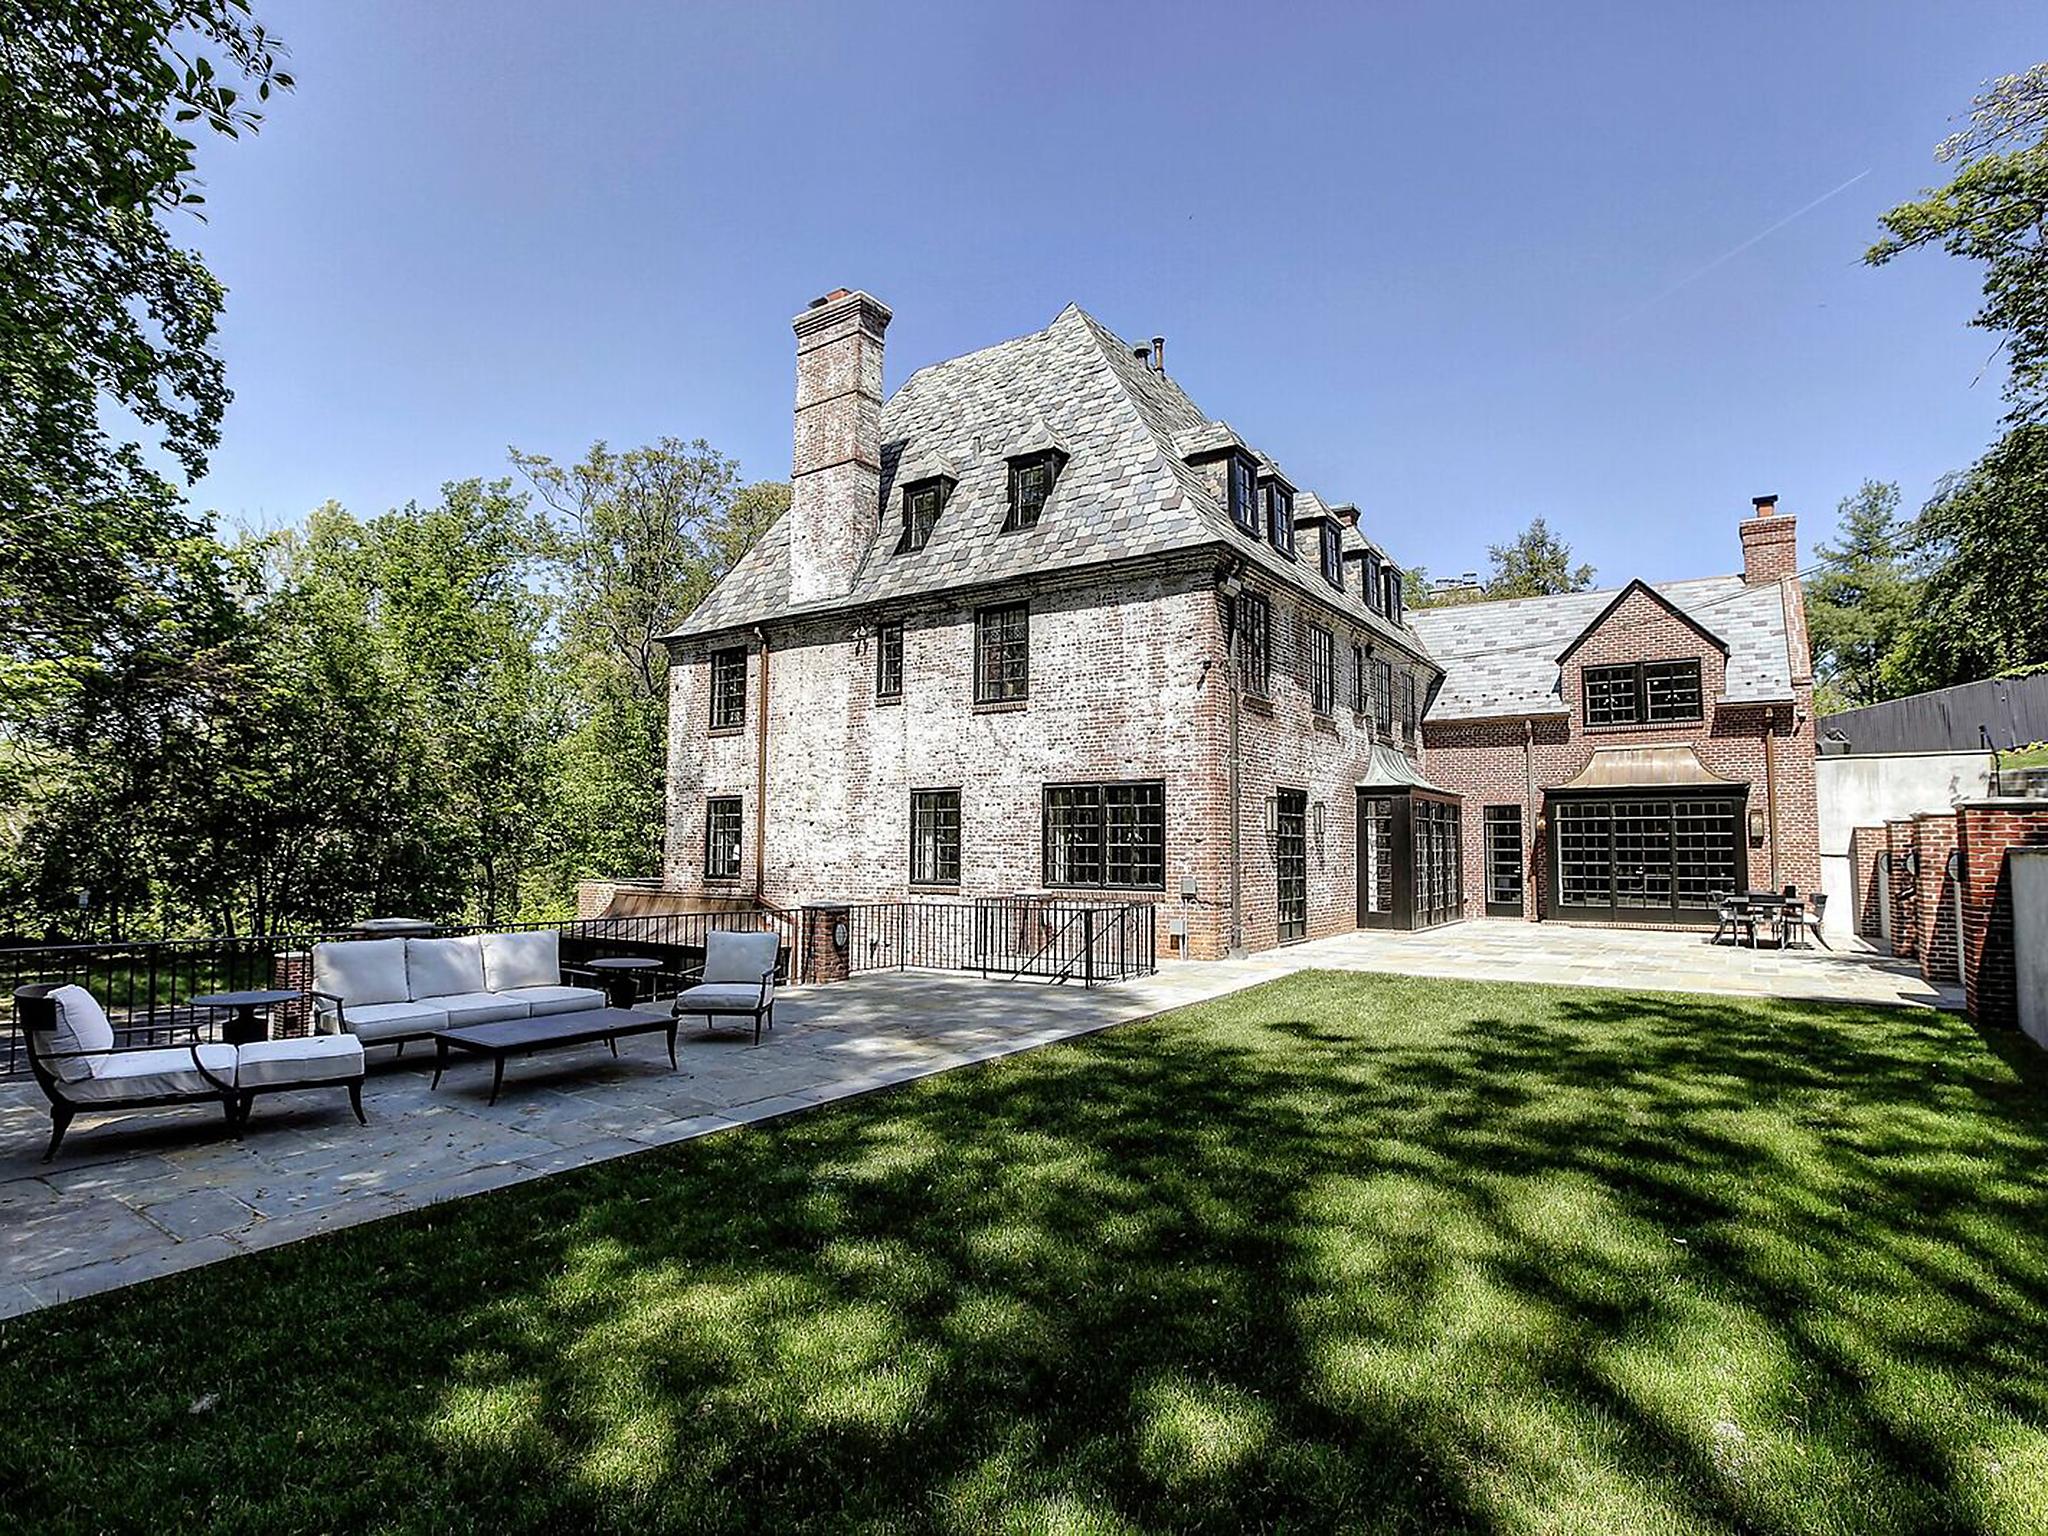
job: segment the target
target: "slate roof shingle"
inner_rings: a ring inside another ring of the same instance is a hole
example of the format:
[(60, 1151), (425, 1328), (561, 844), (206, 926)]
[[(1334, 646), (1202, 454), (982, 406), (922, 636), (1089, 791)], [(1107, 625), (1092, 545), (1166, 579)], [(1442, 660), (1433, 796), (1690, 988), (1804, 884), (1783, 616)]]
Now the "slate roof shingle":
[[(1355, 584), (1340, 595), (1320, 579), (1313, 562), (1293, 561), (1236, 528), (1200, 470), (1184, 462), (1191, 447), (1227, 447), (1241, 441), (1226, 423), (1210, 421), (1175, 381), (1132, 355), (1128, 344), (1073, 304), (1043, 330), (917, 370), (887, 401), (881, 414), (883, 515), (846, 596), (798, 604), (790, 602), (788, 515), (772, 526), (669, 639), (706, 635), (803, 615), (945, 592), (1073, 568), (1221, 545), (1419, 658), (1428, 659), (1418, 635), (1368, 610)], [(1035, 527), (1005, 533), (1009, 456), (1051, 443), (1068, 453), (1052, 497)], [(923, 549), (899, 552), (899, 487), (941, 463), (958, 480)], [(1347, 548), (1371, 543), (1347, 529)]]
[[(1594, 621), (1621, 588), (1426, 609), (1412, 614), (1410, 620), (1447, 676), (1426, 717), (1430, 722), (1569, 713), (1560, 691), (1559, 655)], [(1724, 704), (1779, 702), (1793, 699), (1783, 594), (1776, 583), (1749, 586), (1739, 574), (1654, 584), (1652, 589), (1728, 646)]]

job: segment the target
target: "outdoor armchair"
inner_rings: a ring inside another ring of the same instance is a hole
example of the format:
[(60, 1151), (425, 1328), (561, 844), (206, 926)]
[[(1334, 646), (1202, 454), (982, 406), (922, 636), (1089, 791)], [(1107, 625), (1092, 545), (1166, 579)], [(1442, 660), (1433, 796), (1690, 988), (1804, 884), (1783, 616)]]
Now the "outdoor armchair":
[(190, 1039), (180, 1044), (119, 1045), (116, 1029), (91, 991), (77, 985), (37, 984), (14, 991), (17, 1024), (27, 1037), (32, 1074), (51, 1105), (52, 1133), (43, 1161), (52, 1161), (71, 1122), (81, 1110), (111, 1111), (217, 1102), (231, 1130), (239, 1134), (258, 1093), (322, 1085), (346, 1086), (357, 1119), (366, 1123), (360, 1097), (364, 1074), (361, 1046), (351, 1036), (303, 1037), (261, 1041), (242, 1046)]
[(772, 1030), (779, 937), (773, 932), (713, 930), (706, 935), (704, 963), (693, 984), (683, 989), (674, 1000), (674, 1017), (703, 1016), (708, 1029), (716, 1018), (751, 1018), (755, 1043), (759, 1042), (764, 1022)]

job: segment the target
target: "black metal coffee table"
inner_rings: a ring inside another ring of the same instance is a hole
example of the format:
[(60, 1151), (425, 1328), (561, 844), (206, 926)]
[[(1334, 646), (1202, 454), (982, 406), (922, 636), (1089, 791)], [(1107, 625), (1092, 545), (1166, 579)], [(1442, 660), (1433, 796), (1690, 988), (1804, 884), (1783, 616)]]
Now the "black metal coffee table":
[(616, 1057), (618, 1038), (649, 1033), (665, 1033), (671, 1067), (676, 1067), (677, 1019), (629, 1009), (605, 1008), (453, 1027), (434, 1032), (436, 1061), (432, 1087), (437, 1087), (453, 1050), (490, 1057), (494, 1065), (490, 1103), (495, 1105), (502, 1083), (507, 1058), (606, 1040)]

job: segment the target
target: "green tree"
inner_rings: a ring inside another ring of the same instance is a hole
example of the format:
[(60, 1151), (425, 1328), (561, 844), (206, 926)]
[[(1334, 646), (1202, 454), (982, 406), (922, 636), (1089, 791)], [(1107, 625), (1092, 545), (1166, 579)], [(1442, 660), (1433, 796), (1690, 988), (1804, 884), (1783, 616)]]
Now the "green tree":
[(1920, 585), (1912, 560), (1913, 537), (1898, 515), (1900, 492), (1896, 484), (1868, 481), (1838, 504), (1836, 540), (1816, 548), (1820, 569), (1805, 583), (1806, 609), (1816, 677), (1816, 709), (1823, 713), (1870, 704), (1894, 696), (1902, 646), (1920, 615)]
[(102, 423), (102, 405), (112, 404), (190, 477), (202, 473), (228, 397), (220, 359), (211, 349), (223, 291), (196, 254), (175, 244), (169, 222), (202, 202), (187, 123), (233, 138), (258, 126), (256, 104), (292, 81), (278, 66), (281, 50), (240, 0), (0, 0), (0, 675), (0, 688), (14, 696), (67, 687), (104, 652), (95, 626), (181, 558), (180, 545), (198, 530), (138, 443), (114, 441)]
[(2016, 426), (1970, 470), (1947, 480), (1913, 525), (1913, 541), (1927, 569), (1916, 619), (1884, 671), (1886, 686), (1895, 694), (1948, 686), (2048, 662), (2048, 479), (2048, 423)]
[(1983, 302), (1971, 323), (1998, 335), (2009, 365), (2006, 393), (2017, 421), (2037, 421), (2048, 408), (2048, 198), (2048, 63), (1999, 79), (1974, 100), (1968, 126), (1937, 147), (1937, 158), (1957, 168), (1951, 181), (1883, 214), (1887, 235), (1866, 252), (1867, 263), (1880, 266), (1903, 253), (1933, 244), (1984, 267)]
[(1488, 547), (1493, 573), (1484, 586), (1484, 595), (1489, 600), (1581, 591), (1591, 586), (1595, 570), (1588, 564), (1572, 565), (1572, 550), (1566, 542), (1550, 532), (1545, 519), (1537, 516), (1514, 541)]

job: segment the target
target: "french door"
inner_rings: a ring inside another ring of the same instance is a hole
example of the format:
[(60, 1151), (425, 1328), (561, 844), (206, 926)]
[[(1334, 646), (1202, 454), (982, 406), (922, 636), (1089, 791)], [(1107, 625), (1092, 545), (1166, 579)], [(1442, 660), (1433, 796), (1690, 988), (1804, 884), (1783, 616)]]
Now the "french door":
[(1277, 936), (1280, 943), (1289, 942), (1307, 937), (1306, 791), (1282, 789), (1276, 793), (1275, 850)]
[(1742, 796), (1704, 796), (1669, 793), (1598, 797), (1552, 796), (1548, 807), (1551, 833), (1552, 915), (1565, 920), (1707, 923), (1715, 922), (1720, 896), (1741, 888), (1746, 879), (1746, 853), (1741, 835), (1745, 802)]

